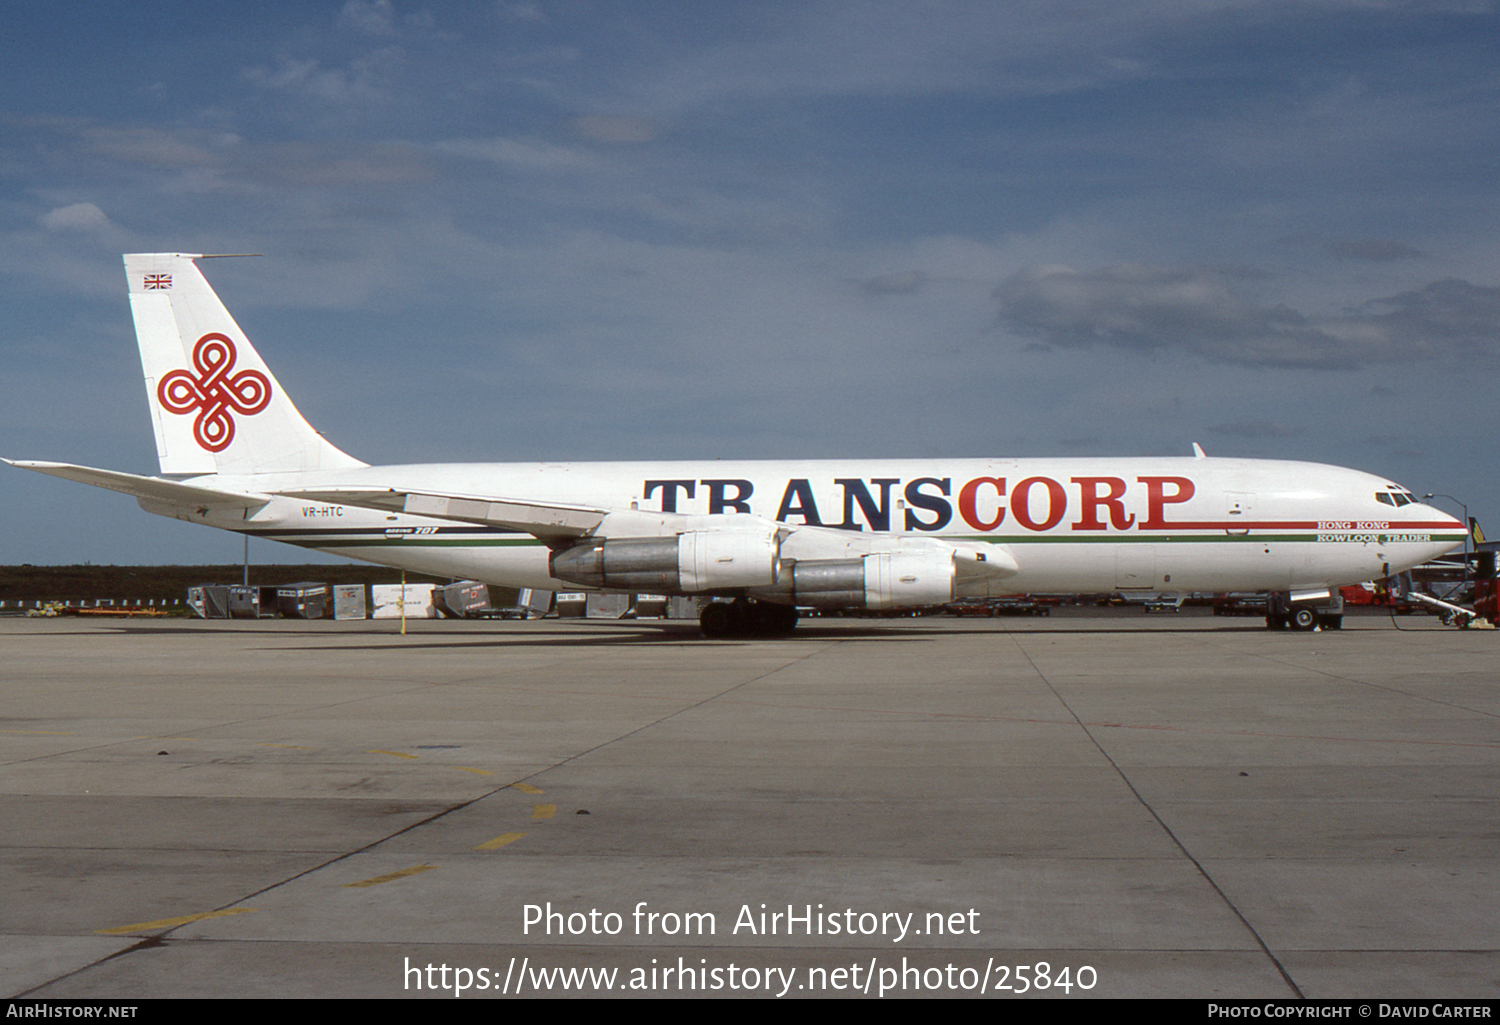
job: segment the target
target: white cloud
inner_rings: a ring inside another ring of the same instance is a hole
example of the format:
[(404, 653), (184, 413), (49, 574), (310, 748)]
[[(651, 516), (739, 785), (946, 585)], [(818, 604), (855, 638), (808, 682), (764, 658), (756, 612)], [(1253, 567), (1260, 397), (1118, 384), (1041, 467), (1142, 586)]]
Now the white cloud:
[(389, 36), (395, 35), (395, 12), (391, 0), (347, 0), (339, 15), (339, 24), (366, 34)]
[(61, 230), (88, 231), (109, 227), (111, 223), (108, 217), (97, 205), (87, 202), (80, 202), (52, 210), (38, 219), (41, 226), (51, 231)]
[(486, 139), (458, 139), (437, 143), (437, 150), (454, 155), (488, 161), (526, 172), (550, 172), (580, 168), (592, 165), (593, 159), (586, 152), (541, 141), (504, 138)]
[(244, 78), (252, 84), (263, 88), (305, 95), (324, 102), (339, 103), (354, 101), (385, 101), (389, 95), (391, 79), (405, 59), (405, 52), (398, 46), (389, 46), (376, 49), (352, 61), (344, 68), (326, 67), (315, 58), (299, 59), (284, 56), (276, 67), (255, 66), (244, 70)]
[(494, 6), (495, 14), (503, 20), (514, 21), (539, 22), (545, 20), (545, 16), (536, 3), (530, 2), (509, 2), (509, 0), (497, 0)]
[(171, 131), (147, 128), (88, 127), (79, 132), (95, 151), (109, 157), (147, 166), (178, 169), (207, 166), (216, 162), (213, 153), (203, 145), (190, 141)]
[(661, 123), (651, 118), (620, 115), (585, 115), (574, 120), (574, 128), (587, 138), (609, 143), (644, 143), (653, 141), (662, 135)]

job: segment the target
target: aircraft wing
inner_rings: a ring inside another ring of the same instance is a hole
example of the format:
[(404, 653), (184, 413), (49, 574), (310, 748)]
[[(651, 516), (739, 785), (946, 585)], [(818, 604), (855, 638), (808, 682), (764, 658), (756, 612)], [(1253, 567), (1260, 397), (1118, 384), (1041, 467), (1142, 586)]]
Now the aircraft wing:
[(278, 492), (290, 498), (419, 515), (496, 527), (531, 534), (544, 540), (583, 537), (595, 531), (610, 511), (605, 509), (557, 503), (543, 503), (487, 497), (428, 493), (392, 489), (370, 490), (329, 488)]
[(793, 526), (746, 514), (687, 514), (605, 508), (493, 497), (384, 489), (331, 488), (279, 491), (286, 497), (315, 502), (346, 505), (472, 523), (532, 534), (545, 542), (603, 541), (625, 538), (627, 546), (652, 537), (676, 543), (678, 535), (688, 532), (712, 534), (732, 545), (734, 536), (766, 535), (768, 551), (781, 551), (795, 559), (828, 560), (858, 560), (870, 555), (900, 553), (908, 559), (923, 553), (952, 568), (960, 581), (997, 580), (1014, 575), (1019, 568), (1012, 554), (1002, 546), (964, 544), (934, 538), (892, 537), (819, 526)]
[(190, 505), (212, 510), (225, 509), (254, 509), (269, 504), (271, 496), (267, 494), (224, 491), (163, 479), (63, 463), (36, 461), (19, 461), (4, 459), (10, 465), (128, 494), (134, 497), (179, 505)]

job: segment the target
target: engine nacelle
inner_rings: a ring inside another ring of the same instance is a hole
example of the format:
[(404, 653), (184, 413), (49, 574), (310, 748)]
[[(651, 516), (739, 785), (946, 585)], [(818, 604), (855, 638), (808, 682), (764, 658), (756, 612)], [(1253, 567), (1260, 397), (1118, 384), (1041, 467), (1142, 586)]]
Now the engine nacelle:
[(689, 594), (775, 586), (779, 571), (779, 541), (774, 527), (766, 530), (729, 530), (689, 531), (670, 537), (614, 538), (591, 541), (552, 555), (549, 569), (554, 578), (594, 588), (664, 594)]
[(795, 604), (821, 608), (863, 607), (872, 609), (930, 606), (953, 601), (956, 575), (952, 553), (943, 551), (915, 551), (911, 552), (878, 552), (854, 559), (828, 560), (799, 560), (791, 566), (791, 599)]

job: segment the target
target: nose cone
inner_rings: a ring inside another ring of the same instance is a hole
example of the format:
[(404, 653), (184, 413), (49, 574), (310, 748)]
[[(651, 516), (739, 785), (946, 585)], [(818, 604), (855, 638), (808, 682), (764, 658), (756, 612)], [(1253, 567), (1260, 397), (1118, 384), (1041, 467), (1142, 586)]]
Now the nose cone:
[(1466, 523), (1450, 514), (1424, 503), (1415, 503), (1402, 511), (1408, 515), (1403, 518), (1412, 521), (1409, 526), (1405, 522), (1400, 525), (1412, 530), (1420, 529), (1430, 537), (1431, 545), (1429, 560), (1465, 544), (1468, 528)]
[(1417, 503), (1405, 510), (1410, 514), (1415, 514), (1414, 518), (1421, 520), (1432, 529), (1447, 533), (1455, 531), (1461, 535), (1466, 534), (1468, 526), (1462, 520), (1452, 515), (1426, 503)]

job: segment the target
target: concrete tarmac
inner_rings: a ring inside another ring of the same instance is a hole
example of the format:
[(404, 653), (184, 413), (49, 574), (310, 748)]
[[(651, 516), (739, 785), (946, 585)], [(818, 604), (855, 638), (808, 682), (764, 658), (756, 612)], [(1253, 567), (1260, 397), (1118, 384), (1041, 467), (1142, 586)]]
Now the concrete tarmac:
[(397, 623), (0, 620), (0, 991), (13, 998), (285, 997), (503, 997), (510, 995), (1044, 995), (1049, 997), (1494, 998), (1500, 995), (1500, 700), (1496, 632), (1446, 630), (1429, 617), (1348, 616), (1342, 632), (1268, 632), (1252, 619), (1061, 611), (1048, 619), (809, 620), (789, 639), (700, 641), (695, 624), (662, 622), (413, 622), (404, 638)]

